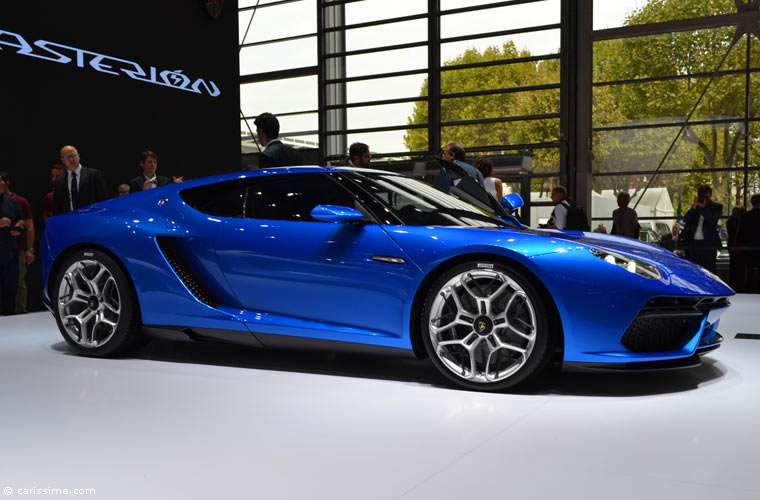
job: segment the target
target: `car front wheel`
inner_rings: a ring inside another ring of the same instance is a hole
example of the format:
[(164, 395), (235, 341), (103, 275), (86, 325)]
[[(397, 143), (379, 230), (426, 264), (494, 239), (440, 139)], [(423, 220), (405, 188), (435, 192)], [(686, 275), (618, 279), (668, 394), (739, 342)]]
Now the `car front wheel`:
[(508, 389), (531, 380), (545, 369), (555, 348), (557, 335), (548, 314), (548, 308), (532, 281), (521, 270), (495, 262), (481, 261), (459, 265), (445, 272), (433, 285), (427, 296), (422, 317), (422, 335), (427, 352), (434, 364), (441, 373), (456, 384), (470, 389), (493, 391)]

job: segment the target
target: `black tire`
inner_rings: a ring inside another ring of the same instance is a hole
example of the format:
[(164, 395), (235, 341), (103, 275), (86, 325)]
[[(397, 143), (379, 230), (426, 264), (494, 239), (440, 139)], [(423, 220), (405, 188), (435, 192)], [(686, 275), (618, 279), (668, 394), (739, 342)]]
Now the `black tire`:
[(427, 293), (421, 317), (421, 331), (426, 351), (438, 371), (457, 386), (480, 391), (499, 391), (527, 384), (543, 372), (549, 364), (558, 340), (557, 326), (550, 316), (551, 310), (530, 278), (517, 268), (493, 261), (473, 261), (453, 267), (438, 278)]
[(65, 341), (80, 355), (95, 357), (110, 357), (125, 354), (141, 346), (144, 342), (140, 326), (139, 304), (129, 279), (115, 260), (105, 252), (95, 249), (81, 249), (67, 256), (60, 266), (50, 288), (53, 309), (57, 324)]

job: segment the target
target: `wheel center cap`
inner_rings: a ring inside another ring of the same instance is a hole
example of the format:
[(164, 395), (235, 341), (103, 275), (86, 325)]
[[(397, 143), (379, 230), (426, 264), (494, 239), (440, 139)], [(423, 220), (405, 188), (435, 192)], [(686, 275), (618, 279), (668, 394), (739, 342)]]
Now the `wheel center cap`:
[(484, 336), (488, 335), (492, 332), (493, 328), (493, 323), (491, 319), (486, 316), (480, 316), (475, 319), (473, 324), (475, 332), (479, 335)]
[(97, 310), (99, 306), (99, 301), (97, 297), (93, 295), (88, 300), (88, 307), (92, 310)]

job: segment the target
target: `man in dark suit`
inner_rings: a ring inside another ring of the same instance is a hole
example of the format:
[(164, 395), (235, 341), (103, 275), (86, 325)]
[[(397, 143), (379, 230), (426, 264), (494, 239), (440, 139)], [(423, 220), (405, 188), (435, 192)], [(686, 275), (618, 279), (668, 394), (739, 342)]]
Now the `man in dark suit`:
[(710, 185), (703, 185), (698, 188), (693, 207), (686, 213), (684, 220), (691, 250), (690, 260), (715, 274), (717, 270), (716, 260), (717, 250), (722, 247), (717, 227), (719, 219), (722, 213), (722, 205), (711, 201), (712, 191)]
[(745, 273), (744, 286), (744, 291), (748, 293), (753, 293), (760, 292), (760, 193), (752, 196), (750, 200), (752, 205), (752, 209), (744, 213), (740, 218), (737, 230), (736, 239), (737, 246), (742, 247), (756, 247), (756, 249), (751, 249), (741, 250), (744, 257), (744, 269)]
[(272, 113), (263, 113), (256, 118), (254, 123), (257, 128), (257, 135), (260, 142), (266, 147), (261, 153), (259, 157), (259, 168), (266, 168), (286, 166), (296, 166), (301, 165), (301, 159), (299, 153), (293, 148), (284, 144), (278, 139), (280, 126), (277, 118)]
[(166, 185), (173, 182), (181, 182), (184, 177), (173, 177), (172, 179), (162, 176), (156, 174), (158, 159), (157, 154), (149, 150), (144, 150), (141, 154), (139, 163), (142, 169), (143, 173), (129, 181), (129, 193), (132, 193), (160, 186)]
[(54, 206), (53, 215), (65, 213), (108, 199), (105, 181), (98, 170), (81, 166), (79, 154), (75, 147), (68, 145), (61, 149), (61, 160), (67, 168), (66, 173), (56, 179), (54, 187)]

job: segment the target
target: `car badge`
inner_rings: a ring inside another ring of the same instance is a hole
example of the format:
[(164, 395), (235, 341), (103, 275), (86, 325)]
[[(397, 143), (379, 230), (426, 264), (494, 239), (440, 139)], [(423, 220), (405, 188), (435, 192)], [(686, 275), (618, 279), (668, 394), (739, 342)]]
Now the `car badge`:
[(478, 330), (479, 332), (483, 332), (486, 328), (486, 323), (483, 321), (479, 321), (478, 324)]
[(210, 16), (214, 19), (218, 18), (224, 6), (224, 0), (202, 0)]

